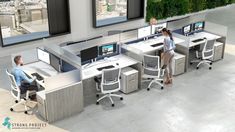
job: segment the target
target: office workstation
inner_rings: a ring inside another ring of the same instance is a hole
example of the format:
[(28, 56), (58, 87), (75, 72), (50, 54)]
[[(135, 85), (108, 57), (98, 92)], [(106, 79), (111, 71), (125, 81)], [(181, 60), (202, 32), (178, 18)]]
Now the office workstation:
[[(24, 60), (24, 64), (22, 67), (22, 69), (26, 75), (30, 78), (36, 78), (36, 84), (40, 90), (36, 92), (37, 97), (38, 113), (43, 119), (49, 122), (53, 122), (64, 118), (80, 112), (83, 110), (83, 95), (82, 90), (81, 75), (79, 65), (73, 65), (69, 64), (69, 59), (65, 59), (72, 56), (67, 57), (64, 54), (63, 57), (58, 52), (56, 55), (56, 50), (54, 45), (54, 50), (50, 50), (50, 47), (39, 47), (35, 49), (31, 50), (24, 51), (20, 53), (13, 54), (12, 57), (13, 59), (16, 54), (21, 54)], [(75, 95), (67, 95), (72, 92)], [(60, 109), (60, 111), (55, 111), (56, 109)], [(60, 99), (55, 100), (58, 96)], [(63, 108), (59, 107), (63, 104)], [(58, 81), (62, 79), (64, 81)], [(28, 113), (26, 109), (25, 113)], [(11, 63), (14, 65), (14, 62)], [(14, 108), (11, 109), (14, 111)], [(66, 112), (66, 114), (63, 113)]]
[[(135, 87), (131, 89), (137, 90), (140, 86), (139, 82), (138, 73), (138, 68), (136, 71), (136, 65), (140, 64), (136, 60), (121, 53), (122, 47), (121, 49), (121, 45), (119, 42), (119, 33), (118, 35), (106, 36), (88, 41), (83, 42), (65, 46), (62, 47), (63, 49), (68, 51), (80, 58), (81, 68), (81, 73), (83, 85), (84, 93), (84, 105), (87, 106), (94, 103), (94, 97), (96, 97), (97, 89), (96, 83), (95, 80), (96, 77), (101, 77), (104, 70), (118, 68), (122, 70), (120, 71), (124, 71), (129, 68), (126, 72), (131, 71), (131, 70), (137, 72), (136, 78), (134, 81)], [(133, 92), (130, 88), (128, 93)]]
[(234, 48), (231, 44), (233, 41), (231, 35), (233, 31), (232, 21), (226, 23), (227, 18), (226, 13), (235, 14), (232, 10), (235, 6), (232, 1), (220, 2), (213, 3), (209, 1), (199, 3), (192, 1), (181, 1), (173, 0), (168, 2), (163, 0), (158, 1), (152, 0), (94, 0), (90, 1), (84, 0), (68, 0), (54, 1), (44, 0), (39, 2), (32, 0), (17, 0), (0, 2), (0, 30), (0, 63), (0, 98), (1, 112), (0, 117), (3, 121), (0, 131), (10, 129), (35, 131), (79, 131), (83, 132), (98, 131), (106, 132), (127, 131), (166, 132), (197, 131), (219, 131), (234, 130), (232, 124), (234, 120), (232, 115), (234, 90), (233, 86), (234, 82)]
[[(189, 25), (184, 26), (180, 29), (178, 29), (174, 30), (175, 34), (183, 36), (187, 42), (186, 44), (182, 44), (176, 45), (178, 50), (184, 53), (186, 57), (186, 69), (188, 69), (190, 63), (193, 59), (197, 57), (196, 55), (196, 51), (198, 48), (202, 50), (207, 42), (210, 41), (214, 41), (213, 47), (213, 57), (212, 61), (215, 62), (224, 58), (224, 52), (226, 43), (227, 27), (209, 22), (205, 21), (200, 21), (196, 22), (187, 24)], [(199, 68), (197, 65), (197, 69)]]

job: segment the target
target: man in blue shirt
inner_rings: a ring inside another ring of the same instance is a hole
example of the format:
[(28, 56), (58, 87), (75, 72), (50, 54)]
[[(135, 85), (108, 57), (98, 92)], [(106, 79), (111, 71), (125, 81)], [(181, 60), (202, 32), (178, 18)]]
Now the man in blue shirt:
[(21, 91), (21, 95), (22, 94), (26, 93), (27, 90), (34, 90), (38, 91), (38, 89), (36, 85), (35, 86), (35, 82), (36, 78), (32, 78), (32, 79), (27, 76), (21, 68), (22, 65), (23, 67), (23, 60), (21, 56), (19, 55), (20, 56), (16, 56), (14, 59), (14, 61), (16, 65), (17, 66), (13, 68), (12, 73), (14, 75), (16, 82), (19, 87)]

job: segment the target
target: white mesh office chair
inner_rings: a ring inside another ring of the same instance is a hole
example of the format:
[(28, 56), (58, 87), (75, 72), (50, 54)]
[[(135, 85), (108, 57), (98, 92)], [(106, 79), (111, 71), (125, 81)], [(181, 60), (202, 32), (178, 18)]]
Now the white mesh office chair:
[(36, 103), (34, 101), (30, 101), (29, 96), (34, 94), (37, 92), (35, 91), (27, 91), (26, 94), (25, 98), (21, 93), (21, 90), (20, 89), (17, 85), (16, 80), (15, 82), (15, 77), (6, 70), (6, 74), (7, 74), (11, 83), (11, 92), (12, 96), (16, 99), (15, 101), (16, 105), (15, 103), (10, 109), (10, 111), (14, 111), (14, 107), (18, 106), (19, 105), (24, 105), (25, 109), (24, 113), (27, 114), (29, 109), (28, 108), (27, 104), (31, 102), (32, 102)]
[(160, 57), (158, 56), (144, 55), (143, 58), (143, 71), (144, 73), (142, 77), (143, 78), (147, 80), (151, 80), (150, 84), (148, 86), (147, 90), (149, 91), (151, 87), (151, 86), (153, 83), (157, 83), (161, 87), (162, 91), (164, 89), (163, 80), (164, 72), (161, 70), (160, 65)]
[(214, 55), (214, 45), (216, 40), (215, 39), (213, 40), (209, 40), (205, 39), (205, 43), (202, 49), (198, 51), (196, 51), (196, 56), (197, 60), (194, 60), (190, 62), (191, 66), (193, 63), (198, 63), (197, 68), (198, 70), (201, 64), (205, 64), (208, 65), (210, 70), (212, 69), (212, 59)]
[(112, 97), (117, 97), (121, 99), (119, 100), (123, 100), (123, 97), (117, 94), (114, 94), (112, 93), (119, 92), (121, 88), (119, 87), (121, 86), (120, 83), (120, 70), (121, 72), (120, 68), (113, 68), (111, 69), (104, 69), (102, 72), (102, 76), (100, 81), (96, 81), (97, 85), (96, 84), (98, 91), (100, 88), (101, 93), (98, 93), (97, 96), (98, 98), (100, 94), (103, 95), (102, 97), (98, 99), (96, 104), (99, 105), (99, 102), (105, 98), (109, 98), (112, 104), (112, 108), (113, 107), (115, 106), (113, 101)]

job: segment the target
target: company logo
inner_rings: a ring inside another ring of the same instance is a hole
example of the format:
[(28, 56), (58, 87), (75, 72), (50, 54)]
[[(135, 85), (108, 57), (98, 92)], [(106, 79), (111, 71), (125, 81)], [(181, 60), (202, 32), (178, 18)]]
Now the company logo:
[(11, 129), (12, 125), (10, 121), (10, 118), (8, 117), (6, 117), (3, 122), (2, 125), (8, 128), (9, 129)]
[(5, 117), (7, 118), (4, 118), (2, 125), (10, 130), (17, 129), (40, 129), (46, 127), (47, 123), (40, 123), (30, 122), (32, 123), (26, 122), (12, 122), (10, 118), (9, 117)]

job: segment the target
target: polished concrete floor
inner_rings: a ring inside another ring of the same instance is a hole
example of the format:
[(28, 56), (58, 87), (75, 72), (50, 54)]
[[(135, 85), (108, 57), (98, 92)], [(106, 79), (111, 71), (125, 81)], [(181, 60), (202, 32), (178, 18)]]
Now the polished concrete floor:
[[(235, 130), (235, 66), (235, 39), (231, 36), (235, 34), (235, 24), (233, 24), (228, 20), (227, 24), (229, 28), (229, 33), (228, 44), (226, 48), (226, 54), (224, 60), (214, 63), (213, 70), (209, 71), (207, 67), (203, 67), (198, 70), (190, 70), (190, 72), (174, 78), (174, 84), (161, 91), (157, 86), (149, 92), (144, 89), (126, 96), (124, 94), (124, 101), (115, 100), (116, 102), (116, 107), (112, 108), (108, 101), (100, 102), (102, 103), (98, 106), (94, 104), (87, 106), (82, 113), (52, 124), (47, 124), (47, 127), (35, 131), (56, 131), (101, 132), (234, 132)], [(0, 58), (0, 122), (7, 116), (11, 118), (12, 122), (44, 122), (36, 114), (26, 115), (21, 112), (17, 113), (9, 111), (9, 107), (13, 104), (13, 100), (8, 90), (9, 86), (5, 75), (3, 69), (10, 66), (9, 58)], [(222, 12), (210, 15), (211, 19), (215, 19)], [(1, 125), (0, 125), (0, 132), (8, 130)], [(235, 13), (227, 11), (227, 15), (231, 15)], [(12, 130), (17, 132), (21, 130)], [(31, 130), (22, 130), (30, 132)], [(227, 18), (226, 16), (222, 16), (220, 17)], [(230, 16), (231, 20), (235, 19)]]

